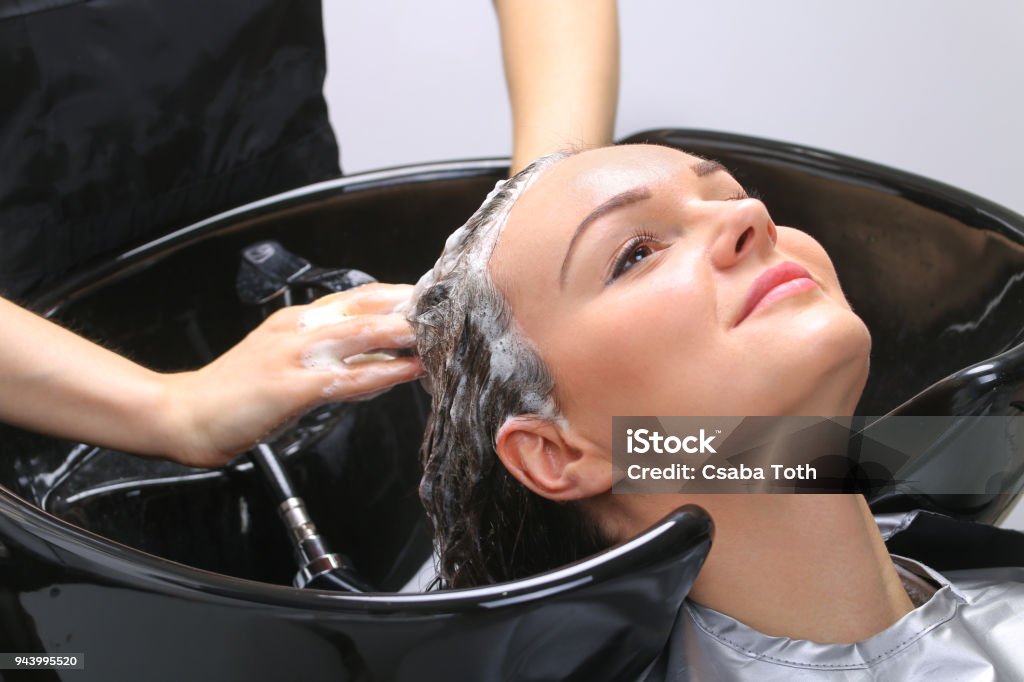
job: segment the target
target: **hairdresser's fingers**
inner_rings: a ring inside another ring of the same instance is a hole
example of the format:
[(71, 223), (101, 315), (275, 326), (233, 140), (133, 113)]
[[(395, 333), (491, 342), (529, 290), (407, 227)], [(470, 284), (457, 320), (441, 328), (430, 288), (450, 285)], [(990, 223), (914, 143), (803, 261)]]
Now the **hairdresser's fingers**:
[(309, 335), (309, 349), (321, 353), (328, 353), (337, 358), (342, 359), (374, 350), (410, 348), (415, 345), (415, 336), (411, 326), (402, 315), (393, 313), (385, 315), (363, 315), (348, 317), (333, 325), (321, 327)]
[(424, 372), (423, 367), (418, 358), (404, 357), (393, 359), (360, 363), (348, 366), (343, 370), (324, 373), (320, 395), (324, 401), (346, 401), (367, 400), (378, 395), (396, 385), (417, 379)]
[(306, 307), (313, 309), (324, 307), (333, 307), (348, 315), (394, 312), (396, 307), (408, 303), (412, 295), (413, 287), (407, 284), (394, 284), (370, 283), (356, 288), (322, 297)]
[(385, 314), (393, 312), (400, 306), (409, 302), (413, 289), (411, 285), (400, 285), (373, 283), (325, 296), (310, 304), (290, 306), (278, 310), (271, 314), (258, 328), (264, 331), (281, 332), (308, 331), (335, 324), (350, 316), (364, 314)]

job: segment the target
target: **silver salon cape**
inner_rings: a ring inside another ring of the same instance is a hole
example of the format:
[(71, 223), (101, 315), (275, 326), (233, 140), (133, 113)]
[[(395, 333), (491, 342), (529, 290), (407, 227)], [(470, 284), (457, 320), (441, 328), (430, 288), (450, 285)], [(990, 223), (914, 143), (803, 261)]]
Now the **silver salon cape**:
[(981, 682), (993, 681), (1024, 682), (1024, 567), (961, 570), (939, 573), (918, 562), (893, 555), (893, 561), (916, 608), (885, 631), (855, 644), (825, 644), (764, 635), (728, 616), (687, 600), (680, 612), (666, 650), (646, 679), (689, 681), (755, 681), (759, 682), (821, 680), (832, 682), (876, 681)]

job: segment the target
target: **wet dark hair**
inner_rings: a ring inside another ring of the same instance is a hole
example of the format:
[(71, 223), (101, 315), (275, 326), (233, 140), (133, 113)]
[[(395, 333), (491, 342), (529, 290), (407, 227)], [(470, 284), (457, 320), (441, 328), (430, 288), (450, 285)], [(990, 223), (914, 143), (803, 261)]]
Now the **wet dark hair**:
[(495, 189), (464, 226), (452, 235), (434, 269), (417, 284), (411, 321), (416, 333), (418, 351), (426, 370), (425, 382), (433, 400), (421, 452), (424, 470), (419, 493), (432, 525), (439, 558), (439, 575), (442, 586), (458, 588), (525, 577), (578, 560), (610, 545), (578, 503), (550, 501), (536, 494), (517, 481), (504, 467), (495, 450), (496, 434), (508, 418), (528, 414), (558, 422), (553, 377), (537, 352), (517, 328), (508, 303), (488, 274), (487, 263), (515, 200), (537, 175), (569, 153), (558, 153), (541, 158)]

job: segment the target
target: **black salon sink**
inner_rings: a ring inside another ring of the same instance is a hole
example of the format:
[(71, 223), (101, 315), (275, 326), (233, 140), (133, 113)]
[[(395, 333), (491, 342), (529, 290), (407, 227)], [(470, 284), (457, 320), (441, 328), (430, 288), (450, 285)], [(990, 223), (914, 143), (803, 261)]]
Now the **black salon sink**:
[[(395, 594), (431, 556), (431, 542), (417, 496), (418, 457), (428, 397), (413, 383), (370, 402), (338, 407), (283, 452), (283, 463), (324, 535), (380, 594), (333, 595), (290, 588), (295, 567), (272, 497), (244, 457), (222, 470), (202, 471), (0, 427), (0, 584), (24, 618), (0, 622), (0, 650), (4, 635), (49, 650), (101, 652), (137, 646), (164, 666), (152, 679), (195, 678), (200, 660), (213, 658), (220, 626), (265, 632), (248, 642), (253, 659), (284, 655), (284, 646), (297, 646), (319, 664), (304, 668), (304, 679), (416, 679), (415, 670), (447, 671), (448, 679), (477, 679), (528, 664), (508, 658), (507, 637), (550, 629), (580, 646), (546, 669), (544, 648), (535, 649), (535, 664), (566, 679), (630, 679), (654, 656), (707, 548), (711, 524), (696, 510), (676, 517), (671, 535), (652, 536), (627, 553), (610, 554), (568, 576), (468, 595), (440, 592), (424, 602)], [(931, 181), (861, 161), (788, 144), (701, 131), (667, 130), (642, 133), (632, 139), (678, 146), (718, 160), (763, 197), (777, 222), (808, 230), (831, 252), (848, 298), (873, 331), (872, 375), (858, 412), (880, 416), (917, 398), (933, 412), (976, 409), (982, 401), (1008, 411), (1022, 394), (1024, 327), (1024, 218), (983, 199)], [(322, 267), (357, 267), (382, 281), (412, 282), (433, 263), (447, 235), (467, 218), (506, 169), (504, 160), (488, 160), (425, 165), (358, 175), (297, 190), (222, 214), (91, 267), (30, 301), (31, 307), (148, 366), (169, 371), (196, 367), (230, 347), (260, 320), (257, 310), (240, 302), (234, 286), (241, 250), (269, 238)], [(136, 632), (139, 609), (154, 610), (212, 640), (187, 638), (195, 656)], [(943, 378), (1008, 350), (1002, 394)], [(962, 517), (993, 521), (1010, 499), (1006, 495), (943, 499), (934, 504)], [(218, 657), (222, 679), (274, 679), (280, 668), (225, 663)], [(573, 634), (569, 619), (545, 616), (571, 606), (582, 614), (592, 606), (589, 635)], [(114, 676), (126, 669), (106, 653), (90, 674)], [(895, 510), (922, 500), (887, 499), (878, 503)], [(479, 651), (489, 651), (501, 660), (485, 662)]]

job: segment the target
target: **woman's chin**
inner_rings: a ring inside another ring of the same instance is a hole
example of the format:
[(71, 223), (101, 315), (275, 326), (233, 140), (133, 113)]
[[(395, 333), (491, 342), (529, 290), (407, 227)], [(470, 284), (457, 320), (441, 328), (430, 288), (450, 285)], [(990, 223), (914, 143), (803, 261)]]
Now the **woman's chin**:
[(764, 397), (763, 403), (771, 411), (750, 412), (762, 414), (794, 414), (824, 416), (852, 414), (867, 380), (871, 343), (870, 333), (861, 319), (847, 308), (815, 306), (789, 317), (786, 325), (777, 325), (758, 362), (747, 369), (761, 375), (759, 391)]

